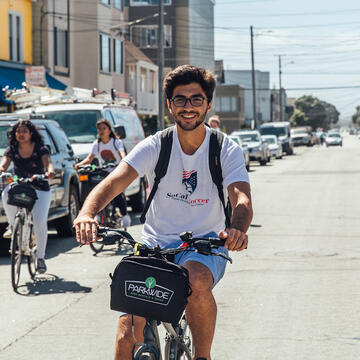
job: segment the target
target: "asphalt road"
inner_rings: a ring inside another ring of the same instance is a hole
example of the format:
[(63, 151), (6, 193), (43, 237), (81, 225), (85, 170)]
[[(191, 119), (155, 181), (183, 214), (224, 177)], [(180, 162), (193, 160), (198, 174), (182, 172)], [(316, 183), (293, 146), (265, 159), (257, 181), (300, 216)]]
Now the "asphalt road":
[[(357, 307), (360, 302), (360, 286), (358, 282), (360, 267), (360, 198), (359, 194), (360, 172), (360, 139), (354, 136), (345, 136), (343, 148), (333, 147), (296, 148), (296, 155), (275, 161), (265, 167), (252, 163), (250, 175), (255, 215), (249, 233), (249, 245), (246, 251), (232, 255), (234, 263), (228, 267), (224, 278), (214, 291), (218, 305), (218, 319), (212, 355), (214, 360), (259, 360), (358, 359), (360, 352), (360, 313)], [(109, 276), (122, 255), (113, 249), (94, 257), (88, 246), (79, 248), (73, 238), (59, 239), (54, 232), (50, 232), (48, 246), (48, 274), (41, 276), (35, 284), (26, 276), (18, 295), (11, 289), (9, 257), (0, 257), (0, 359), (52, 360), (95, 359), (112, 359), (117, 315), (109, 309)], [(137, 224), (129, 229), (136, 236), (140, 233), (141, 227)], [(133, 215), (135, 224), (139, 216)]]

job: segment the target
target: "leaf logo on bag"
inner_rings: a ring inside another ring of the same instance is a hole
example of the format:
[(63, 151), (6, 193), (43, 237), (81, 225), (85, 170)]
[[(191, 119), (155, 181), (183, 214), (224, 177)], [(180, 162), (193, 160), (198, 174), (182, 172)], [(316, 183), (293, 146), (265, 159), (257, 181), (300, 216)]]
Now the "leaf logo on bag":
[(150, 289), (155, 287), (156, 285), (156, 279), (152, 277), (148, 277), (145, 281), (145, 283), (146, 287)]

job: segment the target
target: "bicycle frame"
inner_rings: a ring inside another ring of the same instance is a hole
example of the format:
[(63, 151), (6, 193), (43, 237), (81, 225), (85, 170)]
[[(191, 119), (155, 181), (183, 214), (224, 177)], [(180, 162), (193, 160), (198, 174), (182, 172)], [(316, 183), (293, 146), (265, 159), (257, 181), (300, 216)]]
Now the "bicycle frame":
[[(144, 341), (138, 349), (133, 356), (133, 360), (142, 360), (141, 356), (147, 353), (153, 354), (153, 358), (149, 359), (159, 360), (163, 359), (162, 353), (160, 345), (160, 339), (158, 329), (158, 320), (146, 319), (146, 323), (144, 329)], [(164, 356), (164, 360), (175, 359), (176, 353), (176, 346), (180, 348), (186, 355), (188, 360), (192, 360), (192, 355), (188, 347), (185, 343), (183, 339), (176, 330), (172, 324), (163, 322), (160, 322), (165, 329), (166, 333), (165, 342)], [(177, 327), (180, 328), (180, 322), (184, 319), (182, 317)]]

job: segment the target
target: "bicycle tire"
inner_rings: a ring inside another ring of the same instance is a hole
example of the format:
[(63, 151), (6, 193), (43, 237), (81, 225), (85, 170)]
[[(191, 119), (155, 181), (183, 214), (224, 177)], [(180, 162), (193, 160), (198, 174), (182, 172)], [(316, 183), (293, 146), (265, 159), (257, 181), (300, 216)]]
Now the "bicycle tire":
[(37, 259), (36, 252), (36, 243), (33, 228), (33, 226), (31, 226), (30, 233), (29, 245), (29, 249), (30, 255), (27, 256), (28, 270), (30, 275), (32, 279), (34, 279), (36, 274), (37, 269), (36, 264)]
[(21, 219), (17, 217), (14, 224), (12, 236), (11, 249), (11, 280), (13, 289), (16, 291), (18, 287), (20, 278), (22, 259), (22, 253), (21, 244), (23, 225)]
[(160, 357), (155, 354), (151, 351), (147, 350), (149, 349), (145, 349), (143, 350), (139, 349), (136, 353), (134, 357), (132, 358), (135, 360), (160, 360)]

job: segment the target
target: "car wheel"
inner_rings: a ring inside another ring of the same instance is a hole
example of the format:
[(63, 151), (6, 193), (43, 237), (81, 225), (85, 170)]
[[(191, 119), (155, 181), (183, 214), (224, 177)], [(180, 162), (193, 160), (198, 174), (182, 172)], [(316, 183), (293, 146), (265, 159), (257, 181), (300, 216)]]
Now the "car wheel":
[(73, 226), (73, 222), (78, 214), (79, 210), (79, 200), (78, 193), (75, 186), (71, 184), (70, 190), (68, 207), (69, 211), (68, 215), (62, 218), (55, 221), (55, 226), (59, 236), (72, 236), (75, 234)]
[(134, 195), (130, 196), (130, 200), (129, 204), (134, 212), (142, 212), (144, 208), (146, 201), (146, 187), (145, 182), (146, 181), (142, 180), (140, 182), (140, 188), (138, 193)]
[(246, 169), (249, 173), (250, 169), (250, 164), (249, 162), (246, 166)]
[(265, 166), (267, 164), (267, 160), (265, 159), (261, 160), (259, 162), (261, 166)]

